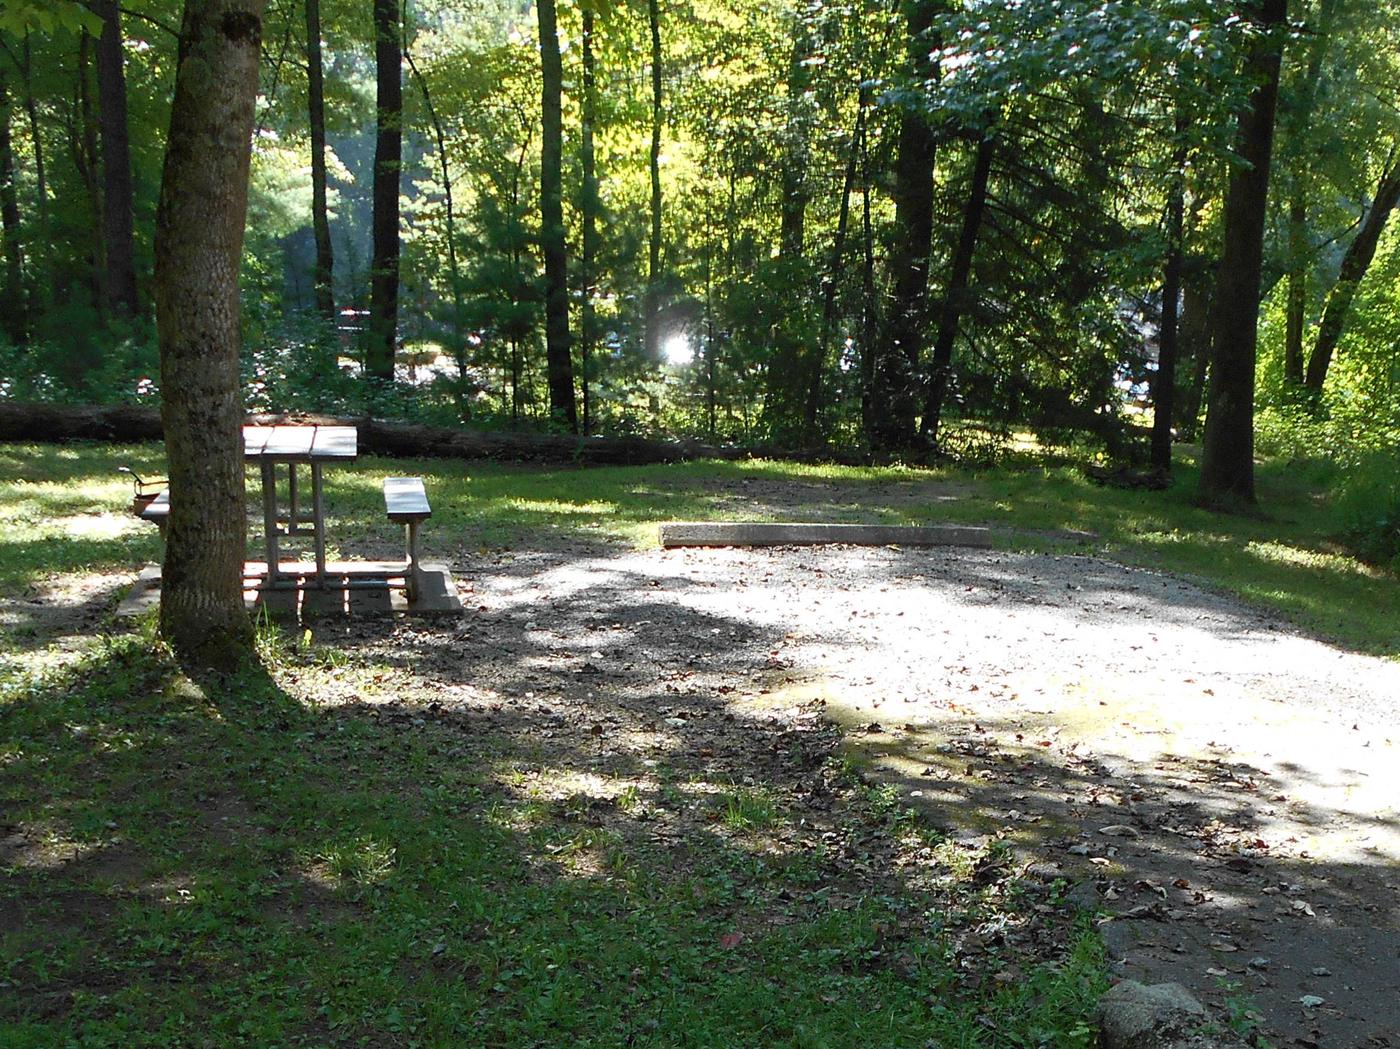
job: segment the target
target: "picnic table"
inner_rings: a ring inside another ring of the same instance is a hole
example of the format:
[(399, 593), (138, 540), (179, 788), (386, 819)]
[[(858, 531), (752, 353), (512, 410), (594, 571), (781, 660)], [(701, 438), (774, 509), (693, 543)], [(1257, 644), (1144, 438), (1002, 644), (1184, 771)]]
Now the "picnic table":
[[(260, 468), (266, 553), (264, 587), (277, 587), (280, 567), (279, 536), (313, 535), (315, 550), (315, 585), (324, 588), (326, 581), (326, 550), (322, 471), (327, 463), (352, 462), (358, 455), (357, 430), (351, 426), (298, 425), (250, 426), (242, 427), (245, 461), (257, 463)], [(278, 508), (277, 466), (286, 464), (288, 476), (288, 512), (284, 520)], [(312, 485), (310, 516), (306, 516), (299, 483), (298, 468), (304, 465), (309, 468)]]
[[(460, 604), (445, 567), (424, 568), (420, 562), (418, 536), (420, 527), (432, 514), (422, 477), (390, 477), (382, 480), (387, 519), (405, 528), (406, 556), (404, 562), (327, 562), (323, 473), (324, 465), (350, 462), (358, 457), (357, 429), (349, 425), (249, 425), (241, 428), (245, 462), (256, 463), (260, 471), (265, 561), (244, 564), (245, 589), (257, 591), (354, 590), (403, 590), (410, 604), (431, 611), (460, 611)], [(134, 480), (132, 510), (137, 516), (166, 530), (172, 503), (166, 481), (141, 477), (127, 467), (120, 467)], [(282, 537), (313, 536), (315, 563), (283, 562), (280, 549)], [(309, 509), (302, 495), (300, 467), (310, 470), (311, 498)], [(279, 503), (279, 466), (284, 465), (287, 473), (285, 514)], [(433, 592), (425, 597), (425, 585)]]

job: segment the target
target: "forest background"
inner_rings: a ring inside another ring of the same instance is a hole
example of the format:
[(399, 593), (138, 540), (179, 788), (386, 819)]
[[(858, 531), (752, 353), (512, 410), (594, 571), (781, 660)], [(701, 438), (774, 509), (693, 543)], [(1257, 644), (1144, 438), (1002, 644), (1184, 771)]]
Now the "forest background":
[[(702, 437), (714, 442), (988, 463), (1025, 442), (1169, 465), (1170, 438), (1197, 439), (1214, 404), (1245, 415), (1217, 444), (1331, 463), (1354, 549), (1382, 563), (1400, 555), (1400, 240), (1389, 220), (1400, 198), (1400, 9), (1358, 0), (1160, 0), (745, 2), (738, 0), (411, 0), (274, 0), (266, 12), (242, 283), (244, 400), (249, 409), (363, 415), (482, 428)], [(179, 36), (176, 0), (13, 0), (0, 13), (0, 204), (4, 250), (0, 399), (156, 403), (160, 398), (151, 275), (155, 219)], [(1241, 293), (1230, 210), (1252, 193), (1260, 210), (1259, 305)], [(1249, 502), (1253, 487), (1234, 476), (1216, 486)]]

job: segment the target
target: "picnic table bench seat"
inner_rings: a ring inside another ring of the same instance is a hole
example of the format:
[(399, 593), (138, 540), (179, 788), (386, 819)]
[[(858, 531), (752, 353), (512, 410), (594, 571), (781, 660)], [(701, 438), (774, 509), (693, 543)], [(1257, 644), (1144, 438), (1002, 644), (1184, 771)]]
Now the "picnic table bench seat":
[(432, 514), (422, 477), (388, 477), (383, 481), (383, 492), (387, 516), (391, 521), (404, 524), (406, 532), (406, 553), (407, 561), (405, 577), (408, 594), (411, 600), (417, 591), (420, 571), (418, 547), (418, 526)]

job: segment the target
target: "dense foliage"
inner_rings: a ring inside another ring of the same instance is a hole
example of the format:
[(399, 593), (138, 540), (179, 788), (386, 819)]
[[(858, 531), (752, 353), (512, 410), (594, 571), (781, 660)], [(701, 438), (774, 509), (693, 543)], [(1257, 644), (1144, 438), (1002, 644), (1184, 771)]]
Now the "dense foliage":
[[(1163, 338), (1163, 274), (1173, 250), (1181, 262), (1175, 428), (1190, 437), (1202, 421), (1226, 187), (1238, 167), (1236, 121), (1256, 90), (1245, 57), (1261, 32), (1252, 5), (1214, 0), (770, 0), (559, 1), (549, 5), (561, 60), (562, 149), (542, 152), (540, 21), (532, 3), (411, 0), (400, 9), (402, 118), (376, 102), (376, 20), (389, 16), (370, 0), (274, 0), (267, 12), (243, 275), (245, 400), (252, 407), (376, 413), (494, 427), (567, 426), (558, 384), (562, 347), (580, 423), (595, 433), (662, 432), (785, 446), (868, 446), (902, 455), (975, 451), (1025, 427), (1053, 440), (1084, 434), (1113, 453), (1133, 452)], [(7, 3), (0, 18), (0, 158), (6, 257), (0, 396), (94, 401), (158, 399), (151, 284), (153, 226), (181, 18), (177, 0), (132, 0), (128, 5)], [(1400, 124), (1393, 88), (1400, 63), (1400, 9), (1356, 0), (1294, 0), (1289, 11), (1265, 234), (1258, 384), (1263, 447), (1357, 459), (1400, 438), (1400, 242), (1390, 224)], [(376, 129), (390, 118), (402, 122), (395, 379), (367, 378)], [(112, 215), (122, 189), (110, 166), (124, 136), (129, 151), (135, 308), (123, 303)], [(324, 124), (330, 295), (318, 310), (311, 145)], [(567, 269), (546, 275), (542, 209), (560, 195)], [(311, 93), (308, 6), (315, 6), (324, 88)], [(546, 311), (553, 288), (567, 304), (546, 360)], [(116, 31), (124, 64), (103, 56)]]

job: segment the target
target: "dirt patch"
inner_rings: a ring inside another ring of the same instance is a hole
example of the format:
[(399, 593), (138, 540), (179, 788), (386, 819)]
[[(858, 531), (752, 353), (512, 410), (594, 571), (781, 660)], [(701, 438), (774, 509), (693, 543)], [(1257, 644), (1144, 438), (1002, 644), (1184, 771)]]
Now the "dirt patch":
[(55, 575), (27, 587), (20, 594), (0, 596), (0, 630), (5, 633), (7, 645), (17, 651), (52, 646), (75, 650), (85, 647), (106, 622), (121, 595), (136, 578), (136, 571), (105, 573), (68, 573)]

